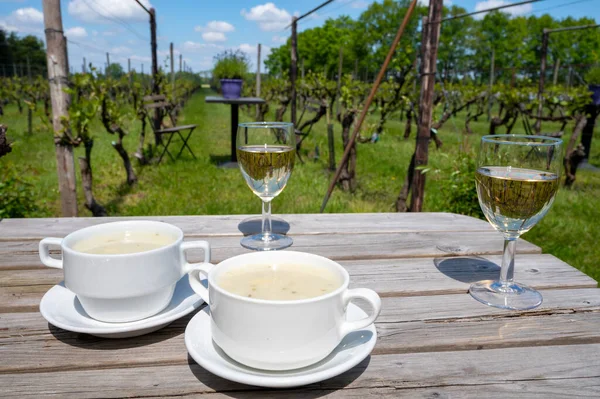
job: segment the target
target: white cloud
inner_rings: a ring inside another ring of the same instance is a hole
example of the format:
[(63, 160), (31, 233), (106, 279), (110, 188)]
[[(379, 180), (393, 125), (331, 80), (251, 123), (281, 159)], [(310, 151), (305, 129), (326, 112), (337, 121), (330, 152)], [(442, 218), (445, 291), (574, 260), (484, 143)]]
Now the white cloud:
[(70, 28), (65, 31), (65, 36), (68, 38), (83, 38), (88, 36), (87, 31), (82, 27), (78, 26), (76, 27)]
[(205, 27), (201, 26), (197, 26), (193, 29), (198, 32), (219, 32), (226, 33), (235, 31), (235, 27), (231, 24), (225, 21), (218, 21), (214, 20), (209, 22)]
[(225, 34), (221, 32), (205, 32), (202, 34), (202, 38), (207, 42), (223, 42), (227, 40)]
[(225, 21), (218, 21), (214, 20), (209, 22), (206, 26), (197, 26), (193, 29), (198, 32), (203, 32), (202, 37), (205, 41), (210, 42), (223, 42), (227, 40), (225, 33), (231, 32), (235, 31), (235, 27), (231, 24)]
[(111, 49), (110, 53), (119, 55), (128, 54), (132, 52), (131, 48), (124, 46), (118, 46)]
[[(151, 62), (151, 58), (146, 56), (131, 55), (133, 56), (129, 57), (132, 61), (150, 62)], [(149, 71), (149, 69), (145, 70), (148, 71)]]
[(244, 52), (250, 54), (256, 53), (257, 51), (257, 46), (255, 45), (251, 45), (246, 43), (239, 45), (239, 49)]
[(43, 13), (36, 9), (31, 7), (26, 8), (18, 9), (11, 14), (16, 23), (27, 24), (32, 25), (43, 24)]
[(0, 18), (0, 28), (7, 31), (14, 32), (42, 34), (43, 20), (43, 15), (41, 11), (31, 7), (28, 7), (15, 10), (8, 16), (4, 18)]
[[(475, 7), (475, 11), (481, 11), (487, 9), (501, 6), (511, 4), (513, 3), (511, 1), (501, 0), (487, 0), (476, 3)], [(499, 10), (502, 12), (508, 13), (512, 16), (516, 16), (524, 14), (532, 11), (532, 4), (525, 4), (516, 6)], [(475, 16), (475, 18), (480, 19), (484, 17), (488, 13), (483, 13)]]
[[(148, 21), (148, 15), (135, 1), (115, 0), (71, 0), (68, 5), (68, 13), (79, 20), (90, 23), (115, 23), (116, 19), (127, 21), (135, 21), (144, 22)], [(139, 0), (148, 9), (152, 6), (148, 0)]]
[(287, 42), (288, 38), (289, 37), (276, 35), (272, 37), (272, 41), (276, 43), (280, 43), (282, 44)]
[(190, 41), (185, 41), (182, 47), (183, 51), (188, 52), (200, 52), (201, 50), (210, 49), (223, 49), (224, 47), (220, 45), (218, 45), (211, 43), (201, 43)]
[(270, 2), (262, 5), (255, 6), (248, 11), (245, 9), (241, 9), (241, 15), (245, 17), (247, 20), (257, 22), (261, 30), (266, 31), (275, 31), (283, 29), (291, 22), (291, 16), (289, 12), (284, 9), (277, 8), (274, 3)]

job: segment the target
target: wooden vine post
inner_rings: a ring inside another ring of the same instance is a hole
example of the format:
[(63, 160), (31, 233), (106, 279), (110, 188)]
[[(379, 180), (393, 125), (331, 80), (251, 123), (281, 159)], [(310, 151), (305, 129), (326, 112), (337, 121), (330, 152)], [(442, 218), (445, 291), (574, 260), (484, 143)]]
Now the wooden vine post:
[(419, 100), (420, 107), (415, 154), (415, 171), (412, 183), (412, 193), (410, 209), (411, 212), (420, 212), (423, 206), (424, 192), (426, 176), (420, 168), (426, 166), (428, 162), (428, 148), (431, 135), (431, 128), (437, 56), (443, 5), (443, 0), (430, 0), (428, 22), (422, 26), (426, 33), (425, 46), (423, 50), (421, 86), (420, 101)]
[[(150, 8), (149, 12), (150, 18), (151, 43), (152, 63), (152, 94), (157, 95), (159, 90), (158, 73), (157, 48), (157, 37), (156, 16), (156, 12), (154, 8)], [(155, 130), (159, 130), (161, 125), (162, 117), (162, 113), (157, 107), (154, 111), (154, 121)], [(160, 135), (156, 135), (155, 138), (157, 144), (162, 141)]]
[(549, 33), (550, 33), (548, 29), (544, 29), (542, 36), (541, 61), (538, 94), (538, 118), (534, 125), (534, 130), (538, 135), (541, 131), (541, 119), (543, 112), (543, 95), (545, 79), (545, 75), (547, 59), (547, 49), (548, 45)]
[(170, 70), (172, 89), (173, 103), (176, 103), (176, 92), (174, 66), (174, 57), (173, 59), (174, 53), (174, 49), (172, 41), (170, 44)]
[(555, 61), (553, 68), (553, 86), (556, 86), (557, 82), (560, 65), (560, 60), (558, 57)]
[[(261, 63), (261, 43), (258, 43), (257, 50), (257, 62), (256, 83), (256, 97), (260, 98), (261, 94), (261, 71), (260, 67)], [(257, 103), (256, 108), (256, 120), (258, 121), (260, 117), (260, 109), (261, 105)]]
[(56, 157), (62, 216), (67, 217), (77, 216), (76, 178), (72, 143), (65, 140), (61, 118), (67, 117), (70, 97), (64, 90), (68, 83), (68, 64), (66, 48), (66, 38), (63, 33), (63, 29), (60, 4), (60, 0), (43, 0), (43, 7), (45, 34), (47, 47), (47, 54), (48, 76), (52, 109), (52, 122), (55, 135), (54, 140)]
[[(28, 135), (32, 135), (33, 131), (32, 126), (32, 119), (33, 115), (32, 114), (33, 112), (31, 106), (28, 106)], [(31, 85), (32, 83), (31, 69), (30, 64), (30, 59), (28, 54), (26, 57), (27, 74), (28, 78), (28, 84)]]
[(329, 171), (335, 171), (335, 150), (334, 133), (333, 124), (330, 117), (331, 111), (328, 106), (326, 110), (327, 134), (328, 139)]
[(337, 96), (336, 105), (336, 114), (337, 116), (340, 112), (340, 108), (341, 86), (342, 73), (343, 61), (343, 47), (340, 47), (339, 54), (338, 70), (337, 79), (337, 85), (336, 98)]
[(494, 84), (495, 72), (495, 49), (492, 49), (490, 67), (489, 91), (488, 102), (487, 120), (490, 121), (491, 117), (491, 111), (493, 102), (492, 93), (492, 88)]
[(291, 40), (291, 66), (290, 71), (291, 93), (291, 121), (295, 129), (296, 123), (296, 96), (297, 62), (298, 58), (297, 47), (297, 25), (298, 17), (292, 17), (292, 22), (291, 29), (292, 27)]

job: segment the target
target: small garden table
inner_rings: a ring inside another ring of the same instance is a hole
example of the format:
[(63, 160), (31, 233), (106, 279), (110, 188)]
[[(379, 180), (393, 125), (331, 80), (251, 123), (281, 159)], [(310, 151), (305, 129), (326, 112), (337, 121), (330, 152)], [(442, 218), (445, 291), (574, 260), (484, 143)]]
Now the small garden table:
[(264, 104), (266, 100), (256, 97), (242, 97), (235, 99), (228, 99), (218, 96), (207, 96), (205, 99), (206, 103), (212, 103), (231, 104), (231, 154), (230, 163), (233, 163), (232, 167), (237, 167), (236, 140), (237, 131), (239, 120), (239, 105), (247, 105)]
[[(0, 223), (0, 397), (49, 397), (72, 398), (105, 397), (234, 397), (238, 398), (333, 397), (339, 398), (464, 397), (600, 397), (600, 291), (595, 280), (526, 241), (519, 241), (515, 279), (541, 291), (545, 302), (537, 309), (523, 312), (502, 310), (482, 305), (467, 294), (469, 282), (497, 277), (503, 238), (484, 221), (449, 213), (382, 214), (304, 214), (284, 215), (295, 243), (291, 249), (327, 256), (341, 263), (350, 273), (352, 286), (374, 288), (383, 299), (382, 312), (376, 324), (379, 339), (371, 356), (346, 373), (320, 383), (289, 390), (271, 390), (230, 382), (205, 371), (188, 356), (184, 342), (184, 329), (192, 314), (148, 335), (120, 340), (103, 339), (58, 329), (48, 324), (37, 310), (44, 292), (63, 279), (61, 270), (42, 267), (37, 253), (39, 239), (49, 236), (62, 237), (78, 228), (126, 218), (3, 219)], [(180, 226), (188, 239), (207, 239), (213, 247), (213, 263), (247, 251), (239, 245), (239, 224), (247, 215), (228, 216), (144, 217)], [(201, 261), (201, 251), (189, 253), (192, 261)]]

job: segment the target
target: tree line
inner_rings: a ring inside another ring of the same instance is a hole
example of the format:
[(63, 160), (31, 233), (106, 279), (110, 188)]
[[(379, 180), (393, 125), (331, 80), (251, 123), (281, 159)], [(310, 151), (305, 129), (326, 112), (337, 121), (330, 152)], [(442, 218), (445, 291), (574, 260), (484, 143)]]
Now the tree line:
[(26, 66), (29, 57), (29, 64), (33, 74), (46, 70), (46, 54), (43, 41), (37, 37), (32, 35), (27, 35), (21, 38), (14, 32), (8, 33), (0, 28), (0, 72), (1, 76), (14, 76), (13, 66)]
[[(466, 17), (443, 21), (438, 56), (438, 72), (444, 80), (460, 80), (467, 78), (481, 84), (489, 80), (492, 55), (498, 76), (506, 82), (514, 78), (538, 80), (543, 29), (595, 24), (595, 19), (586, 17), (557, 19), (548, 14), (511, 17), (508, 13), (496, 11), (487, 14), (482, 18)], [(330, 79), (337, 74), (340, 48), (343, 48), (342, 71), (362, 80), (371, 80), (382, 63), (391, 44), (398, 24), (408, 9), (409, 0), (384, 0), (371, 4), (356, 20), (346, 16), (326, 20), (322, 26), (305, 30), (298, 34), (298, 50), (299, 68), (306, 71), (323, 72)], [(600, 61), (600, 28), (554, 34), (550, 38), (548, 60), (549, 65), (577, 66), (582, 73), (585, 68)], [(421, 39), (420, 32), (421, 17), (427, 14), (427, 7), (419, 6), (409, 24), (396, 52), (390, 68), (390, 73), (402, 75), (415, 68)], [(291, 45), (289, 40), (285, 44), (272, 50), (265, 63), (271, 75), (284, 76), (290, 68)], [(466, 10), (460, 6), (452, 5), (443, 9), (444, 18), (465, 14)]]

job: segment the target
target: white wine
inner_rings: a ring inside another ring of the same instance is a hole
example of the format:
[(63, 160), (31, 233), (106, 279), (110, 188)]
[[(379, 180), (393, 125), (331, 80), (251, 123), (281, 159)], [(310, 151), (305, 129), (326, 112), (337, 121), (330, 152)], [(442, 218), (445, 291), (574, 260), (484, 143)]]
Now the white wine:
[(247, 183), (254, 193), (264, 200), (269, 200), (277, 196), (285, 187), (293, 169), (295, 157), (295, 151), (293, 147), (281, 145), (251, 145), (238, 147), (237, 152), (238, 164)]
[(528, 169), (499, 166), (486, 166), (478, 168), (476, 175), (476, 184), (480, 206), (489, 222), (499, 231), (512, 235), (519, 235), (531, 229), (547, 212), (551, 206), (558, 188), (559, 183), (557, 174)]

